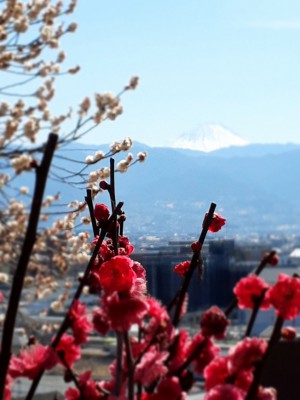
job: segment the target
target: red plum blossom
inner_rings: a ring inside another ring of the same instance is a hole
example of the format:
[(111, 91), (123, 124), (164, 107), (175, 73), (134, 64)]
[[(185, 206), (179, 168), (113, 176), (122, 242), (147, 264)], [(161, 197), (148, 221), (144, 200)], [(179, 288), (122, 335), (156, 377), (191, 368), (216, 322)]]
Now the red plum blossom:
[(116, 256), (102, 264), (99, 270), (99, 277), (100, 283), (102, 287), (107, 293), (111, 293), (115, 291), (120, 292), (131, 289), (136, 279), (136, 275), (133, 269), (133, 260), (132, 260), (126, 256)]
[(276, 313), (284, 319), (290, 320), (296, 318), (300, 312), (300, 279), (297, 277), (291, 277), (285, 274), (279, 274), (278, 280), (273, 287), (269, 290), (268, 294), (268, 298), (275, 309)]
[[(221, 228), (225, 225), (226, 219), (224, 218), (220, 215), (216, 213), (214, 213), (210, 224), (208, 228), (209, 231), (215, 233), (221, 230)], [(206, 213), (203, 223), (203, 227), (205, 225), (206, 219), (208, 215), (208, 213)]]
[[(234, 288), (234, 293), (237, 297), (238, 305), (241, 309), (254, 309), (255, 301), (262, 296), (264, 291), (268, 290), (270, 286), (261, 278), (255, 275), (250, 275), (243, 278), (238, 282)], [(262, 309), (267, 309), (270, 307), (270, 303), (266, 295), (261, 302), (260, 307)]]

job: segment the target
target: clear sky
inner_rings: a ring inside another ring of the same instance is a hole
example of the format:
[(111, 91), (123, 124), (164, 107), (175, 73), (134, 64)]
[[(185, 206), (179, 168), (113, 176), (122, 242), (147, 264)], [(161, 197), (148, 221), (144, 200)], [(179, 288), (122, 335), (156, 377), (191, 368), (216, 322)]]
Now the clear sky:
[(212, 123), (221, 124), (250, 142), (300, 142), (300, 0), (118, 0), (112, 1), (90, 0), (80, 0), (74, 18), (79, 24), (78, 31), (65, 40), (64, 45), (70, 63), (79, 63), (83, 70), (73, 78), (63, 78), (63, 88), (61, 96), (65, 103), (75, 104), (86, 95), (92, 95), (96, 92), (107, 91), (118, 92), (134, 74), (140, 76), (140, 84), (137, 90), (123, 96), (124, 114), (115, 122), (106, 122), (83, 140), (88, 143), (106, 143), (129, 136), (138, 141), (151, 145), (170, 145), (181, 134), (201, 124)]

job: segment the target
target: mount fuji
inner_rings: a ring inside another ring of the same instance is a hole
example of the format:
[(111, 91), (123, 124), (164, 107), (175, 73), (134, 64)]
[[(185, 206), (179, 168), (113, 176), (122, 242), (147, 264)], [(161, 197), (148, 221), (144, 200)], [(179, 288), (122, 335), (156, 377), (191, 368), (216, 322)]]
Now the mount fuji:
[(176, 148), (195, 150), (205, 152), (209, 152), (217, 150), (223, 148), (234, 146), (244, 146), (248, 144), (248, 142), (233, 133), (221, 125), (213, 124), (207, 125), (201, 125), (191, 131), (184, 133), (175, 141), (171, 147)]

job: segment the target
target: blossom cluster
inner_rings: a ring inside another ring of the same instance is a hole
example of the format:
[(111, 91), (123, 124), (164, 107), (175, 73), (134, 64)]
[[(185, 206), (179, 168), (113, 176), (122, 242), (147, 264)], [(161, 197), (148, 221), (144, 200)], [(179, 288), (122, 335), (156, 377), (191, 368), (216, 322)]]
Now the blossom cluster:
[[(65, 396), (66, 400), (95, 399), (123, 399), (162, 400), (166, 398), (184, 400), (193, 386), (195, 377), (201, 375), (205, 382), (205, 400), (245, 400), (249, 391), (253, 389), (255, 372), (258, 366), (262, 366), (270, 345), (265, 339), (248, 336), (231, 347), (227, 355), (222, 354), (218, 342), (226, 337), (226, 332), (230, 322), (227, 315), (218, 306), (213, 306), (202, 313), (197, 333), (193, 334), (183, 328), (177, 329), (171, 310), (147, 293), (146, 271), (142, 265), (131, 258), (134, 248), (127, 237), (118, 233), (116, 242), (114, 234), (119, 224), (108, 224), (112, 217), (106, 205), (99, 203), (94, 206), (94, 217), (99, 228), (107, 230), (105, 240), (96, 235), (90, 246), (91, 250), (97, 250), (90, 262), (90, 270), (84, 282), (90, 293), (96, 296), (98, 305), (91, 310), (76, 297), (72, 302), (66, 317), (66, 329), (54, 337), (49, 345), (43, 345), (33, 340), (17, 355), (13, 355), (10, 361), (6, 385), (6, 399), (9, 399), (13, 382), (21, 376), (35, 381), (40, 374), (60, 364), (66, 371), (65, 375), (71, 376), (76, 385), (66, 390)], [(287, 320), (294, 318), (300, 313), (300, 279), (281, 274), (273, 287), (254, 273), (238, 281), (234, 289), (238, 307), (252, 309), (259, 308), (263, 310), (273, 307), (280, 318)], [(81, 356), (81, 346), (87, 342), (89, 335), (97, 333), (103, 336), (115, 332), (119, 344), (116, 356), (109, 369), (111, 376), (109, 381), (97, 381), (93, 379), (91, 370), (78, 375), (75, 371), (76, 362)], [(258, 400), (277, 400), (276, 389), (256, 386), (253, 399)], [(193, 255), (191, 260), (178, 264), (174, 269), (184, 280), (188, 279), (188, 273), (193, 268), (194, 262)], [(225, 222), (223, 217), (214, 214), (207, 228), (207, 214), (202, 227), (213, 232), (221, 228), (216, 228), (216, 220), (221, 219)], [(296, 336), (292, 328), (285, 327), (280, 337), (291, 340)], [(186, 292), (184, 302), (180, 305), (177, 299), (173, 304), (175, 308), (180, 306), (180, 318), (186, 313)], [(195, 255), (201, 251), (201, 242), (194, 242), (191, 247), (191, 253)], [(131, 328), (138, 325), (139, 337), (130, 336)], [(270, 263), (274, 265), (273, 259), (269, 259)]]
[(265, 310), (271, 307), (275, 309), (276, 314), (286, 320), (291, 320), (297, 317), (300, 312), (300, 278), (286, 275), (287, 274), (279, 274), (278, 281), (272, 286), (266, 283), (262, 278), (252, 275), (241, 279), (235, 287), (234, 292), (237, 298), (239, 307), (243, 309), (244, 308), (253, 309), (255, 305), (255, 302), (259, 301), (259, 308)]

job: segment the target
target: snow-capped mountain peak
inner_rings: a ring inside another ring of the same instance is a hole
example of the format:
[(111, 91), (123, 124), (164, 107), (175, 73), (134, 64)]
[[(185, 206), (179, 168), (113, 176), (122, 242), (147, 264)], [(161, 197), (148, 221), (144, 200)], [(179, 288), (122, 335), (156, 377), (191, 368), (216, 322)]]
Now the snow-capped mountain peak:
[(185, 133), (178, 137), (171, 147), (176, 148), (188, 149), (201, 151), (206, 152), (210, 152), (222, 148), (234, 146), (243, 146), (248, 144), (248, 142), (233, 133), (227, 129), (220, 125), (214, 124), (210, 124), (208, 125), (202, 125), (196, 128), (191, 131)]

